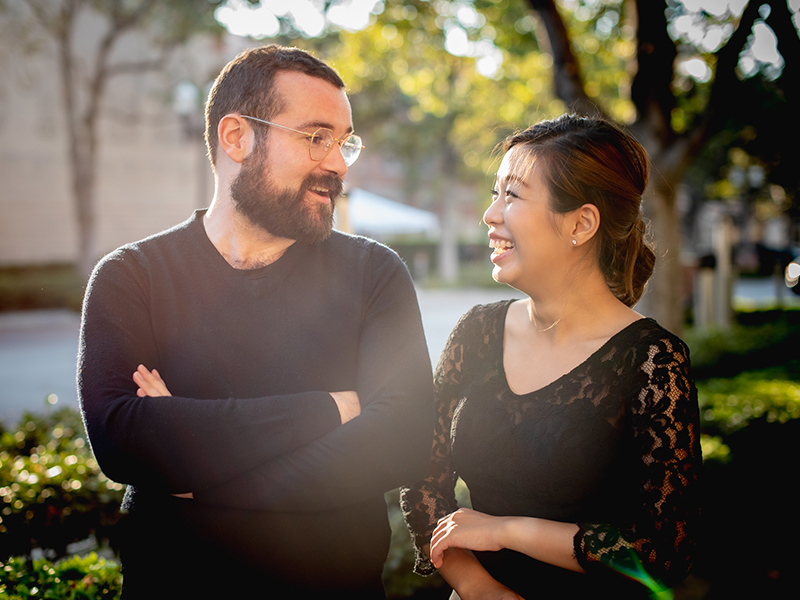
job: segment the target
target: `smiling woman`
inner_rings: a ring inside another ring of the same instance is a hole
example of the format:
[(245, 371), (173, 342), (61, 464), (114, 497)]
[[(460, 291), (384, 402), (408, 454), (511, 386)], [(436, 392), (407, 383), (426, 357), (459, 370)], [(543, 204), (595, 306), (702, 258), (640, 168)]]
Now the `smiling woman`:
[[(564, 597), (644, 598), (684, 578), (690, 566), (698, 514), (697, 473), (701, 460), (696, 392), (690, 374), (688, 350), (681, 340), (633, 310), (654, 267), (654, 254), (645, 241), (640, 205), (650, 168), (643, 146), (611, 122), (568, 115), (530, 127), (507, 138), (490, 205), (486, 213), (495, 279), (525, 292), (526, 298), (473, 307), (455, 327), (435, 374), (437, 422), (428, 477), (402, 492), (403, 509), (417, 548), (416, 572), (427, 575), (437, 568), (454, 589), (453, 599)], [(453, 491), (458, 475), (468, 484), (473, 510), (458, 509)]]

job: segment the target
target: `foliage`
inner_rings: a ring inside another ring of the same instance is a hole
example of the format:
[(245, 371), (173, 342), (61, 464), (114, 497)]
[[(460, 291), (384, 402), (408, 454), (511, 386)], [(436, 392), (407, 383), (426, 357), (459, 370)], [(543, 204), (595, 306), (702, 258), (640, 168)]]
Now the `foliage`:
[(713, 377), (730, 377), (747, 370), (765, 368), (776, 364), (785, 364), (791, 369), (797, 369), (796, 362), (800, 357), (800, 351), (796, 341), (800, 335), (800, 323), (787, 319), (751, 326), (737, 324), (727, 330), (711, 329), (686, 331), (685, 340), (690, 348), (693, 371), (696, 379), (705, 379)]
[(54, 265), (0, 268), (0, 311), (63, 308), (79, 311), (82, 303), (85, 283), (76, 271), (73, 265), (54, 264)]
[(73, 556), (54, 563), (46, 559), (30, 560), (19, 557), (14, 557), (0, 564), (0, 600), (20, 600), (33, 597), (57, 600), (85, 600), (116, 599), (120, 597), (122, 582), (120, 567), (117, 563), (107, 560), (93, 553), (84, 557)]
[(4, 484), (0, 489), (0, 557), (28, 554), (35, 547), (46, 549), (57, 557), (66, 555), (68, 544), (94, 536), (98, 539), (107, 538), (109, 529), (118, 519), (123, 486), (109, 480), (101, 473), (88, 445), (79, 413), (66, 407), (44, 416), (25, 414), (15, 431), (4, 431), (0, 436), (0, 481)]
[(697, 382), (699, 402), (701, 410), (701, 426), (705, 432), (717, 435), (727, 435), (745, 427), (752, 421), (763, 417), (768, 423), (775, 422), (784, 423), (792, 419), (800, 419), (800, 381), (787, 379), (785, 370), (773, 368), (771, 369), (744, 372), (732, 378), (715, 378)]

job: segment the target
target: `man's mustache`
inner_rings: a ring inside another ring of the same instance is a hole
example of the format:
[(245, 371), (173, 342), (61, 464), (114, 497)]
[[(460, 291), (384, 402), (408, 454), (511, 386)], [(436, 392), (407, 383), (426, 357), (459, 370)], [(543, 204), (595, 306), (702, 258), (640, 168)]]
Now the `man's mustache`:
[(332, 202), (343, 194), (343, 180), (335, 175), (331, 175), (327, 176), (323, 175), (312, 175), (307, 177), (303, 186), (303, 192), (312, 188), (322, 188), (328, 190)]

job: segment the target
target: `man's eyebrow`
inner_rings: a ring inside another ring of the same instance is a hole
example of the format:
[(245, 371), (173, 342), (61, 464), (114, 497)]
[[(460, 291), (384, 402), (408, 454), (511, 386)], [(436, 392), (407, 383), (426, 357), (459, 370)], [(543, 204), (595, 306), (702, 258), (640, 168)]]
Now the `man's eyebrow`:
[[(326, 128), (335, 131), (335, 126), (331, 123), (319, 121), (311, 121), (301, 124), (297, 129), (311, 129)], [(344, 134), (351, 134), (354, 130), (351, 124)]]

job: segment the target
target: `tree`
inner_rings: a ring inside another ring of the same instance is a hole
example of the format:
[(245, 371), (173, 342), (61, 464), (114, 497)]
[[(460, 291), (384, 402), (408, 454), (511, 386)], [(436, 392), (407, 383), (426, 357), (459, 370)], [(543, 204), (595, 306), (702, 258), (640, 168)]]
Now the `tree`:
[[(164, 66), (171, 51), (198, 32), (222, 33), (222, 29), (214, 19), (213, 11), (223, 0), (28, 0), (24, 2), (13, 1), (0, 2), (0, 7), (11, 26), (6, 34), (27, 40), (45, 40), (44, 47), (34, 43), (35, 49), (49, 52), (58, 67), (63, 113), (65, 120), (71, 195), (74, 201), (79, 237), (77, 268), (81, 275), (88, 275), (98, 257), (95, 246), (94, 226), (98, 147), (98, 125), (108, 87), (114, 77), (159, 69)], [(88, 58), (77, 49), (75, 37), (79, 22), (86, 18), (102, 19), (104, 29)], [(123, 38), (136, 32), (146, 36), (151, 50), (151, 55), (131, 61), (117, 58), (113, 53)]]
[[(789, 116), (800, 57), (800, 43), (786, 0), (757, 1), (611, 0), (452, 0), (404, 2), (385, 0), (383, 10), (363, 32), (339, 34), (340, 48), (328, 54), (354, 84), (359, 129), (371, 115), (382, 117), (383, 148), (409, 152), (404, 160), (412, 174), (415, 163), (440, 164), (445, 181), (454, 174), (476, 178), (488, 172), (492, 146), (509, 130), (564, 111), (601, 114), (627, 125), (650, 152), (654, 170), (644, 203), (660, 261), (640, 309), (676, 332), (682, 329), (680, 225), (675, 195), (689, 168), (710, 144), (728, 148), (736, 136), (774, 166), (774, 176), (787, 180), (795, 135), (782, 135), (783, 144), (764, 143), (797, 128), (796, 119), (775, 119), (763, 109), (764, 94), (753, 93), (754, 81), (770, 88), (769, 99)], [(784, 63), (781, 69), (758, 68), (748, 74), (740, 67), (754, 26), (762, 19), (777, 35)], [(479, 74), (480, 45), (502, 53), (501, 65), (492, 72)], [(454, 33), (467, 37), (473, 49), (456, 58), (450, 40)], [(741, 132), (756, 128), (759, 143), (742, 139)], [(359, 107), (358, 92), (362, 91), (366, 101)], [(551, 85), (541, 83), (548, 72)], [(701, 74), (686, 69), (701, 66)], [(444, 167), (446, 159), (457, 165)]]
[[(562, 0), (560, 11), (554, 0), (526, 0), (541, 18), (553, 53), (555, 90), (561, 99), (578, 112), (601, 112), (586, 92), (582, 64), (574, 52), (569, 30), (562, 15), (567, 7), (589, 11), (595, 19), (627, 7), (635, 24), (636, 54), (630, 68), (635, 69), (630, 94), (637, 113), (630, 126), (650, 153), (654, 169), (645, 200), (661, 261), (644, 302), (644, 310), (672, 331), (681, 331), (682, 310), (679, 288), (681, 277), (678, 253), (680, 246), (680, 228), (675, 191), (692, 162), (708, 142), (735, 120), (741, 123), (747, 109), (753, 111), (750, 116), (761, 114), (763, 106), (740, 106), (733, 99), (753, 96), (746, 93), (747, 83), (739, 68), (739, 62), (759, 13), (768, 13), (764, 20), (778, 35), (779, 50), (785, 61), (782, 72), (773, 82), (787, 105), (793, 101), (800, 70), (800, 42), (786, 0), (750, 1), (738, 17), (729, 4), (715, 16), (703, 12), (700, 17), (708, 28), (720, 29), (720, 42), (717, 48), (701, 48), (701, 44), (678, 36), (673, 40), (669, 32), (678, 18), (690, 13), (680, 0), (615, 2)], [(675, 71), (678, 58), (693, 55), (705, 61), (715, 74), (706, 84), (689, 81), (686, 91), (682, 91)], [(764, 133), (797, 126), (774, 120), (763, 124)]]

